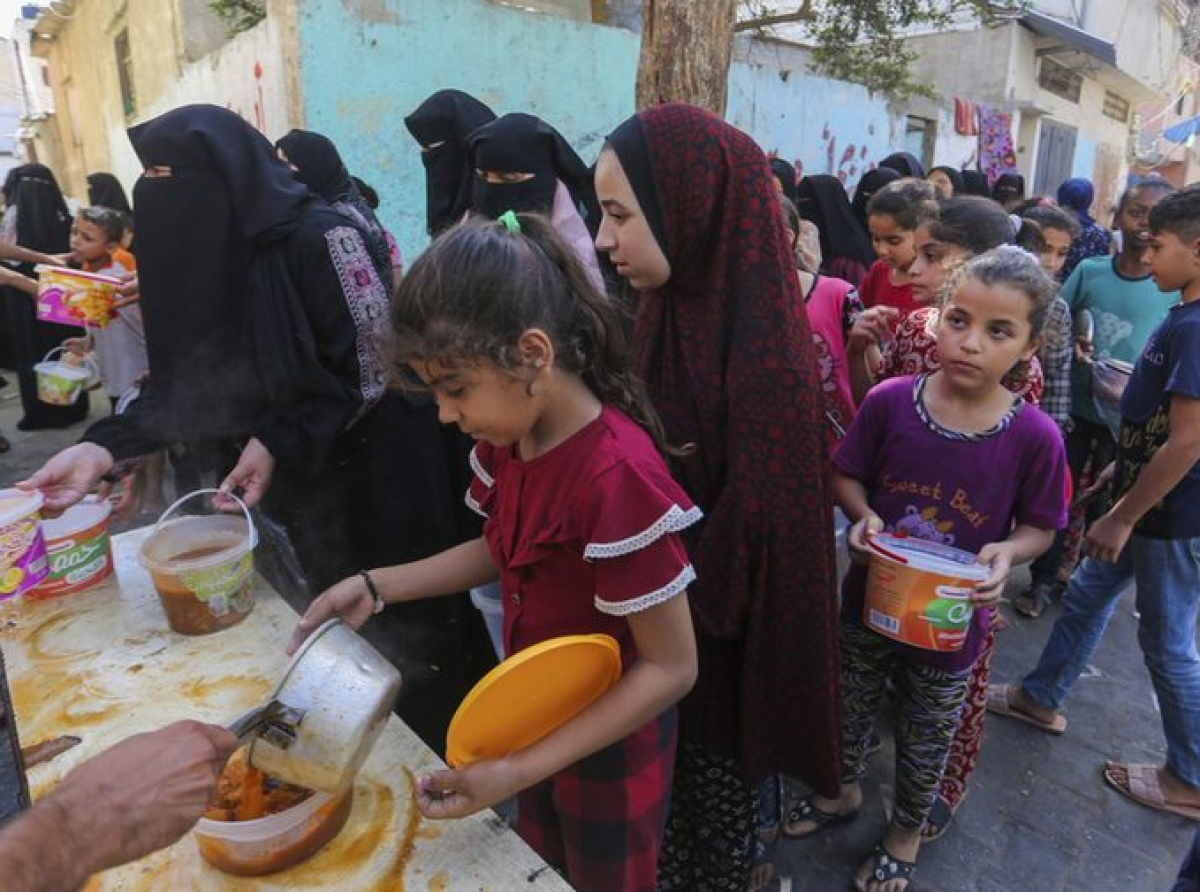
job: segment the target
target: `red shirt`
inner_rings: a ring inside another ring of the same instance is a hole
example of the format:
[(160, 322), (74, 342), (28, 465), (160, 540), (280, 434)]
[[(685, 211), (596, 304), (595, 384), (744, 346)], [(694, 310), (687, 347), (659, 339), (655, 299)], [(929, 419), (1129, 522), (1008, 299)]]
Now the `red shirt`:
[[(896, 327), (893, 338), (885, 347), (880, 367), (876, 375), (877, 380), (930, 373), (940, 370), (936, 333), (941, 311), (935, 307), (923, 307), (903, 318)], [(1024, 375), (1010, 374), (1001, 382), (1008, 390), (1033, 405), (1039, 405), (1044, 387), (1044, 376), (1040, 362), (1033, 356)]]
[(882, 262), (877, 260), (870, 268), (858, 289), (865, 306), (870, 307), (884, 305), (898, 308), (901, 312), (901, 317), (905, 316), (922, 306), (914, 300), (911, 284), (893, 285), (890, 277), (891, 270)]
[(526, 462), (517, 456), (517, 447), (497, 448), (483, 441), (476, 444), (470, 459), (474, 474), (466, 502), (485, 517), (484, 537), (499, 571), (503, 595), (505, 647), (509, 655), (548, 638), (573, 634), (608, 633), (620, 643), (626, 668), (636, 656), (626, 616), (653, 607), (683, 592), (695, 576), (679, 532), (700, 520), (701, 512), (674, 481), (648, 435), (618, 409), (605, 406), (599, 417), (550, 451)]

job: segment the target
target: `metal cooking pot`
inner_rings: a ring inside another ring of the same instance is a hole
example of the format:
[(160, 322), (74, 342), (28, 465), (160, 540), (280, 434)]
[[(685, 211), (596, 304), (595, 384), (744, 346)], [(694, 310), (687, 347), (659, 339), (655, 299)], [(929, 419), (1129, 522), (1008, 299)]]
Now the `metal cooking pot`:
[(399, 674), (372, 646), (336, 618), (319, 627), (297, 651), (270, 701), (235, 721), (229, 729), (241, 739), (249, 739), (248, 764), (280, 780), (320, 792), (336, 793), (351, 783), (383, 730), (399, 693), (401, 681)]

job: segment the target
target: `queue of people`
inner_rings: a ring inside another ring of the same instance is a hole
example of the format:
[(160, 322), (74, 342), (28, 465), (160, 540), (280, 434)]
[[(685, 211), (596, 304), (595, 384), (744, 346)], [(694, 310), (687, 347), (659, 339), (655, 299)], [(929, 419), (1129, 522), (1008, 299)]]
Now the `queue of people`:
[[(128, 210), (104, 178), (67, 238), (50, 172), (30, 171), (12, 183), (19, 245), (124, 275), (129, 338), (106, 346), (90, 333), (37, 331), (21, 271), (2, 273), (22, 298), (18, 371), (53, 337), (98, 353), (109, 394), (145, 371), (138, 396), (19, 485), (40, 490), (54, 513), (169, 447), (177, 477), (213, 479), (286, 527), (317, 597), (303, 604), (291, 648), (334, 615), (360, 630), (404, 675), (399, 715), (440, 753), (452, 710), (495, 658), (467, 591), (491, 585), (504, 606), (498, 648), (508, 655), (561, 634), (606, 632), (621, 646), (622, 680), (585, 711), (525, 751), (420, 778), (416, 803), (428, 817), (461, 817), (516, 796), (518, 833), (578, 890), (765, 889), (779, 835), (805, 840), (855, 820), (884, 699), (897, 706), (895, 800), (887, 828), (851, 878), (858, 890), (900, 892), (912, 883), (921, 848), (949, 833), (979, 759), (988, 711), (1062, 734), (1064, 702), (1127, 580), (1137, 580), (1145, 655), (1169, 742), (1164, 766), (1109, 764), (1109, 785), (1143, 805), (1200, 819), (1200, 717), (1195, 702), (1199, 464), (1200, 191), (1151, 180), (1129, 187), (1118, 206), (1119, 253), (1097, 236), (1087, 181), (1064, 182), (1057, 201), (1026, 197), (1020, 176), (1000, 177), (983, 196), (976, 177), (896, 152), (862, 180), (852, 199), (835, 177), (801, 177), (715, 115), (677, 102), (643, 111), (614, 128), (591, 169), (550, 124), (528, 114), (497, 115), (466, 93), (436, 92), (405, 121), (426, 166), (428, 249), (406, 266), (329, 138), (295, 130), (273, 144), (233, 113), (210, 106), (181, 107), (129, 131), (144, 172), (132, 193), (136, 259), (129, 257)], [(982, 565), (962, 648), (942, 654), (897, 642), (863, 622), (870, 540), (885, 532), (956, 546)], [(178, 779), (148, 771), (140, 787), (187, 783), (153, 833), (131, 807), (121, 847), (101, 838), (62, 878), (138, 856), (186, 831), (231, 745), (215, 728), (166, 728), (155, 767), (179, 760)], [(1037, 668), (1017, 685), (989, 683), (1002, 597), (1014, 566), (1036, 560), (1033, 587), (1015, 605), (1032, 618), (1059, 598), (1065, 607)], [(141, 737), (83, 766), (53, 795), (0, 831), (0, 874), (25, 878), (27, 840), (74, 821), (79, 802), (152, 742)], [(1120, 402), (1099, 404), (1094, 376), (1129, 363)], [(35, 236), (27, 194), (44, 198), (54, 232)], [(853, 564), (841, 579), (833, 542), (845, 528)]]

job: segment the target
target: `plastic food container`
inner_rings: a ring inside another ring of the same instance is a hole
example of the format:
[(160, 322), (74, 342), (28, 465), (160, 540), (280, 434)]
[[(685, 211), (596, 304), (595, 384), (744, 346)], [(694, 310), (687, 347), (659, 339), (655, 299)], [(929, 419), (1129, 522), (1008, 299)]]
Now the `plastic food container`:
[(190, 515), (168, 519), (183, 503), (199, 495), (218, 493), (216, 489), (201, 489), (180, 498), (165, 511), (139, 551), (139, 562), (150, 572), (171, 629), (184, 635), (202, 635), (228, 628), (244, 619), (253, 608), (253, 550), (257, 543), (257, 534), (246, 507), (242, 503), (243, 516), (226, 514)]
[(28, 593), (31, 598), (45, 598), (74, 593), (90, 588), (102, 582), (113, 573), (113, 565), (108, 525), (112, 506), (106, 499), (88, 498), (64, 512), (60, 517), (44, 521), (42, 526), (45, 539), (49, 565), (49, 576)]
[(336, 836), (348, 820), (353, 800), (353, 785), (335, 795), (317, 793), (295, 806), (280, 813), (255, 820), (239, 822), (214, 821), (203, 817), (197, 824), (194, 832), (199, 851), (204, 859), (221, 871), (238, 876), (260, 876), (284, 870), (309, 858)]
[(44, 500), (40, 493), (8, 489), (0, 490), (0, 601), (22, 595), (46, 579), (49, 572), (46, 547), (41, 526), (40, 511)]
[(94, 361), (89, 357), (85, 357), (83, 365), (73, 365), (60, 360), (51, 360), (54, 355), (62, 352), (62, 347), (53, 348), (44, 358), (43, 361), (34, 365), (38, 399), (42, 402), (52, 405), (65, 406), (73, 405), (85, 389), (99, 377), (99, 371)]
[(946, 652), (960, 650), (965, 642), (974, 610), (970, 597), (974, 585), (990, 576), (988, 568), (977, 563), (975, 555), (938, 543), (877, 533), (866, 540), (872, 549), (862, 621), (870, 628), (889, 638), (924, 649)]
[(39, 320), (66, 325), (106, 327), (115, 314), (113, 306), (116, 289), (122, 282), (116, 278), (63, 267), (40, 265), (34, 268), (40, 277), (36, 304), (36, 315)]

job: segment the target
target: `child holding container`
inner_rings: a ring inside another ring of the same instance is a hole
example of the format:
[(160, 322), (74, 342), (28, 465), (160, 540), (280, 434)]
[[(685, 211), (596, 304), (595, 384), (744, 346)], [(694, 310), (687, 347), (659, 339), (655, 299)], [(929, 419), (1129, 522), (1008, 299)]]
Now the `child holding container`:
[(584, 892), (641, 892), (653, 889), (675, 754), (675, 703), (692, 685), (696, 670), (695, 640), (685, 592), (695, 575), (679, 533), (697, 522), (701, 513), (671, 477), (663, 460), (664, 434), (639, 382), (628, 370), (624, 330), (615, 310), (547, 218), (507, 212), (497, 221), (465, 223), (446, 232), (419, 258), (401, 284), (392, 312), (395, 354), (434, 395), (443, 423), (455, 423), (476, 440), (467, 503), (485, 517), (484, 536), (422, 561), (364, 572), (330, 587), (304, 614), (292, 647), (333, 614), (358, 627), (383, 606), (451, 593), (499, 579), (503, 588), (505, 648), (511, 654), (560, 635), (606, 633), (619, 642), (625, 672), (617, 684), (577, 716), (525, 750), (420, 779), (415, 796), (424, 815), (441, 818), (467, 815), (519, 793), (518, 832), (541, 856)]
[[(93, 351), (103, 386), (114, 408), (122, 395), (132, 387), (148, 368), (144, 327), (140, 307), (134, 302), (114, 307), (113, 316), (105, 326), (89, 324), (85, 338), (75, 338), (64, 341), (63, 347), (78, 356)], [(136, 264), (132, 255), (121, 246), (128, 230), (127, 218), (118, 211), (107, 208), (91, 207), (80, 210), (74, 221), (70, 237), (71, 263), (88, 272), (120, 278), (136, 272)]]
[(852, 568), (844, 583), (842, 623), (843, 759), (842, 787), (837, 798), (809, 795), (789, 814), (788, 835), (806, 837), (855, 818), (862, 804), (861, 787), (871, 729), (890, 677), (899, 706), (894, 813), (884, 836), (853, 878), (857, 889), (890, 892), (908, 889), (913, 874), (923, 826), (936, 797), (974, 662), (981, 652), (992, 611), (1013, 566), (1041, 554), (1065, 519), (1066, 462), (1061, 437), (1051, 419), (1003, 387), (1004, 376), (1035, 353), (1055, 286), (1029, 253), (1003, 246), (968, 261), (953, 275), (938, 323), (939, 371), (885, 381), (869, 394), (834, 459), (836, 498), (854, 524), (848, 541), (860, 562), (873, 551), (867, 539), (885, 530), (945, 544), (974, 554), (991, 572), (971, 591), (975, 609), (960, 650), (936, 651), (900, 643), (868, 627), (863, 620), (868, 571), (860, 564)]

